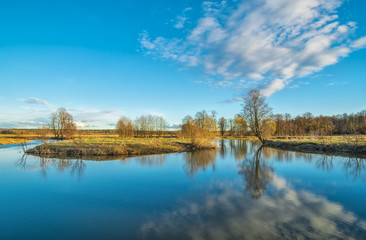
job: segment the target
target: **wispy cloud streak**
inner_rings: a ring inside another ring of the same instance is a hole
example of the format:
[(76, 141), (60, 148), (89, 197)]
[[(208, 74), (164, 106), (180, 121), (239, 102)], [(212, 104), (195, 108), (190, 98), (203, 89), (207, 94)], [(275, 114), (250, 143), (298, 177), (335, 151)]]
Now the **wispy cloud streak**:
[(22, 101), (29, 104), (34, 104), (48, 106), (53, 106), (50, 104), (45, 100), (33, 97), (30, 97), (26, 99), (21, 99), (21, 101)]

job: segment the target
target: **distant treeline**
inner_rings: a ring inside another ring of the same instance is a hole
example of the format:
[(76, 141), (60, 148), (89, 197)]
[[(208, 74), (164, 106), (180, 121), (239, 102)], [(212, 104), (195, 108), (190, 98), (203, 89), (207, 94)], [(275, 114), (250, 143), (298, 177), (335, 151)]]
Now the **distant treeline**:
[[(27, 135), (34, 135), (38, 136), (39, 135), (44, 131), (42, 128), (36, 129), (6, 129), (2, 128), (4, 129), (0, 129), (0, 134), (5, 135), (12, 135), (11, 138), (15, 135), (19, 136), (19, 138), (21, 138)], [(118, 134), (117, 130), (115, 129), (79, 129), (76, 135), (111, 135)], [(177, 135), (177, 131), (166, 130), (164, 131), (155, 131), (151, 132), (152, 136), (154, 136), (175, 137)], [(53, 136), (52, 132), (49, 129), (47, 132), (48, 136)], [(136, 135), (134, 136), (138, 137), (141, 135)]]
[(302, 115), (293, 118), (288, 114), (278, 114), (274, 115), (272, 119), (276, 122), (276, 127), (275, 136), (285, 136), (308, 135), (331, 135), (354, 134), (366, 134), (366, 109), (358, 113), (347, 115), (347, 114), (331, 116), (319, 116), (315, 117), (310, 113), (306, 113)]

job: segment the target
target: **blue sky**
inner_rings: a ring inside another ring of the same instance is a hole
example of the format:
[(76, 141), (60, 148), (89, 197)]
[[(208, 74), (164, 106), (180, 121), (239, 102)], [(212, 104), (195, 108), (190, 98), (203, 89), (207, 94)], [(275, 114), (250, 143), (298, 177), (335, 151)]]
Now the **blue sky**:
[(231, 117), (241, 111), (240, 96), (251, 88), (259, 88), (266, 97), (276, 113), (289, 113), (294, 116), (306, 112), (328, 115), (357, 112), (366, 109), (366, 17), (364, 13), (366, 2), (362, 0), (319, 0), (203, 1), (192, 0), (160, 1), (34, 1), (1, 1), (0, 8), (0, 80), (1, 84), (0, 103), (0, 128), (21, 127), (37, 127), (48, 123), (49, 114), (59, 107), (65, 107), (71, 112), (80, 127), (89, 128), (113, 128), (121, 115), (133, 118), (142, 114), (162, 115), (169, 123), (180, 123), (184, 116), (204, 109), (217, 111), (219, 116)]

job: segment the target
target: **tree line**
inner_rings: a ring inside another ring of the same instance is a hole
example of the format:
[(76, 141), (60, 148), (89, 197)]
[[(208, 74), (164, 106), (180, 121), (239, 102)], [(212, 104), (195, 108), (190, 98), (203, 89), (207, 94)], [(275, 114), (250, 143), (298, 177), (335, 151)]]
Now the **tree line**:
[(148, 137), (150, 138), (156, 136), (160, 137), (166, 129), (167, 123), (165, 119), (161, 116), (147, 115), (143, 115), (138, 117), (133, 121), (126, 117), (121, 117), (117, 123), (116, 129), (119, 136), (125, 138), (137, 136), (135, 137)]
[(308, 112), (299, 116), (293, 117), (289, 114), (273, 114), (272, 109), (267, 103), (265, 97), (261, 95), (260, 91), (256, 90), (251, 90), (248, 95), (243, 98), (242, 111), (233, 118), (227, 119), (222, 117), (217, 120), (215, 111), (210, 115), (205, 111), (198, 112), (194, 118), (188, 116), (183, 119), (182, 132), (182, 136), (191, 136), (192, 139), (200, 137), (197, 136), (209, 136), (208, 132), (219, 132), (221, 136), (230, 136), (237, 137), (251, 135), (256, 136), (262, 143), (271, 136), (304, 136), (315, 135), (319, 136), (330, 135), (355, 134), (366, 134), (366, 110), (354, 114), (346, 115), (348, 114), (329, 116), (325, 116), (321, 115), (316, 117), (312, 114)]
[[(168, 135), (188, 138), (197, 145), (205, 145), (205, 139), (211, 139), (218, 135), (224, 136), (241, 137), (250, 135), (258, 137), (259, 140), (263, 142), (270, 136), (296, 136), (319, 135), (363, 134), (366, 134), (366, 110), (354, 114), (346, 115), (348, 114), (329, 116), (315, 116), (308, 112), (293, 118), (290, 114), (272, 114), (272, 110), (266, 102), (266, 98), (260, 94), (259, 90), (252, 90), (248, 95), (243, 98), (242, 111), (231, 118), (227, 119), (223, 117), (218, 118), (216, 111), (208, 112), (204, 110), (198, 112), (193, 116), (189, 115), (183, 118), (181, 129), (173, 134)], [(126, 117), (121, 117), (116, 125), (116, 132), (119, 136), (124, 138), (137, 137), (160, 137), (166, 134), (167, 121), (162, 116), (146, 115), (142, 115), (133, 121)], [(51, 131), (56, 139), (65, 139), (72, 138), (77, 132), (77, 128), (72, 116), (65, 108), (60, 108), (50, 115), (51, 124), (48, 126), (37, 130), (37, 134), (44, 135)]]
[(365, 110), (355, 114), (346, 115), (348, 114), (329, 116), (314, 116), (309, 112), (302, 115), (298, 116), (292, 118), (290, 114), (277, 114), (273, 116), (273, 120), (275, 121), (276, 125), (276, 129), (275, 136), (287, 136), (310, 135), (332, 135), (355, 134), (366, 134), (366, 110)]

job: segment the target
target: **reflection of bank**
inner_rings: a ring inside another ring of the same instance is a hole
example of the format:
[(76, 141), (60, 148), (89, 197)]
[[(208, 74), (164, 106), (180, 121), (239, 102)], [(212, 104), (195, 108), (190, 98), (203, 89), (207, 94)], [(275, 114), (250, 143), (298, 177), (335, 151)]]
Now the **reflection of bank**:
[(199, 150), (201, 151), (188, 152), (184, 154), (185, 161), (184, 170), (188, 177), (194, 177), (197, 173), (199, 170), (205, 171), (208, 167), (212, 166), (212, 169), (215, 169), (215, 162), (218, 154), (218, 150)]
[(247, 157), (242, 161), (240, 165), (239, 174), (243, 175), (246, 184), (245, 189), (249, 194), (250, 192), (251, 197), (255, 199), (259, 199), (264, 193), (268, 184), (272, 181), (274, 173), (273, 168), (268, 165), (265, 160), (262, 160), (262, 148), (260, 147), (256, 152), (252, 158)]
[(185, 172), (188, 176), (193, 177), (200, 171), (204, 171), (210, 166), (215, 170), (215, 162), (219, 154), (222, 159), (226, 158), (228, 154), (232, 155), (237, 161), (241, 160), (247, 156), (250, 153), (256, 150), (260, 145), (256, 142), (252, 142), (240, 140), (229, 140), (231, 141), (224, 140), (220, 140), (217, 145), (221, 148), (218, 150), (203, 150), (185, 153), (184, 158), (185, 156), (185, 163), (184, 168)]
[[(139, 156), (134, 158), (134, 160), (142, 166), (154, 167), (157, 166), (163, 166), (167, 156), (167, 154), (159, 154), (157, 155), (153, 155)], [(128, 157), (127, 159), (121, 160), (122, 161), (128, 161)]]

